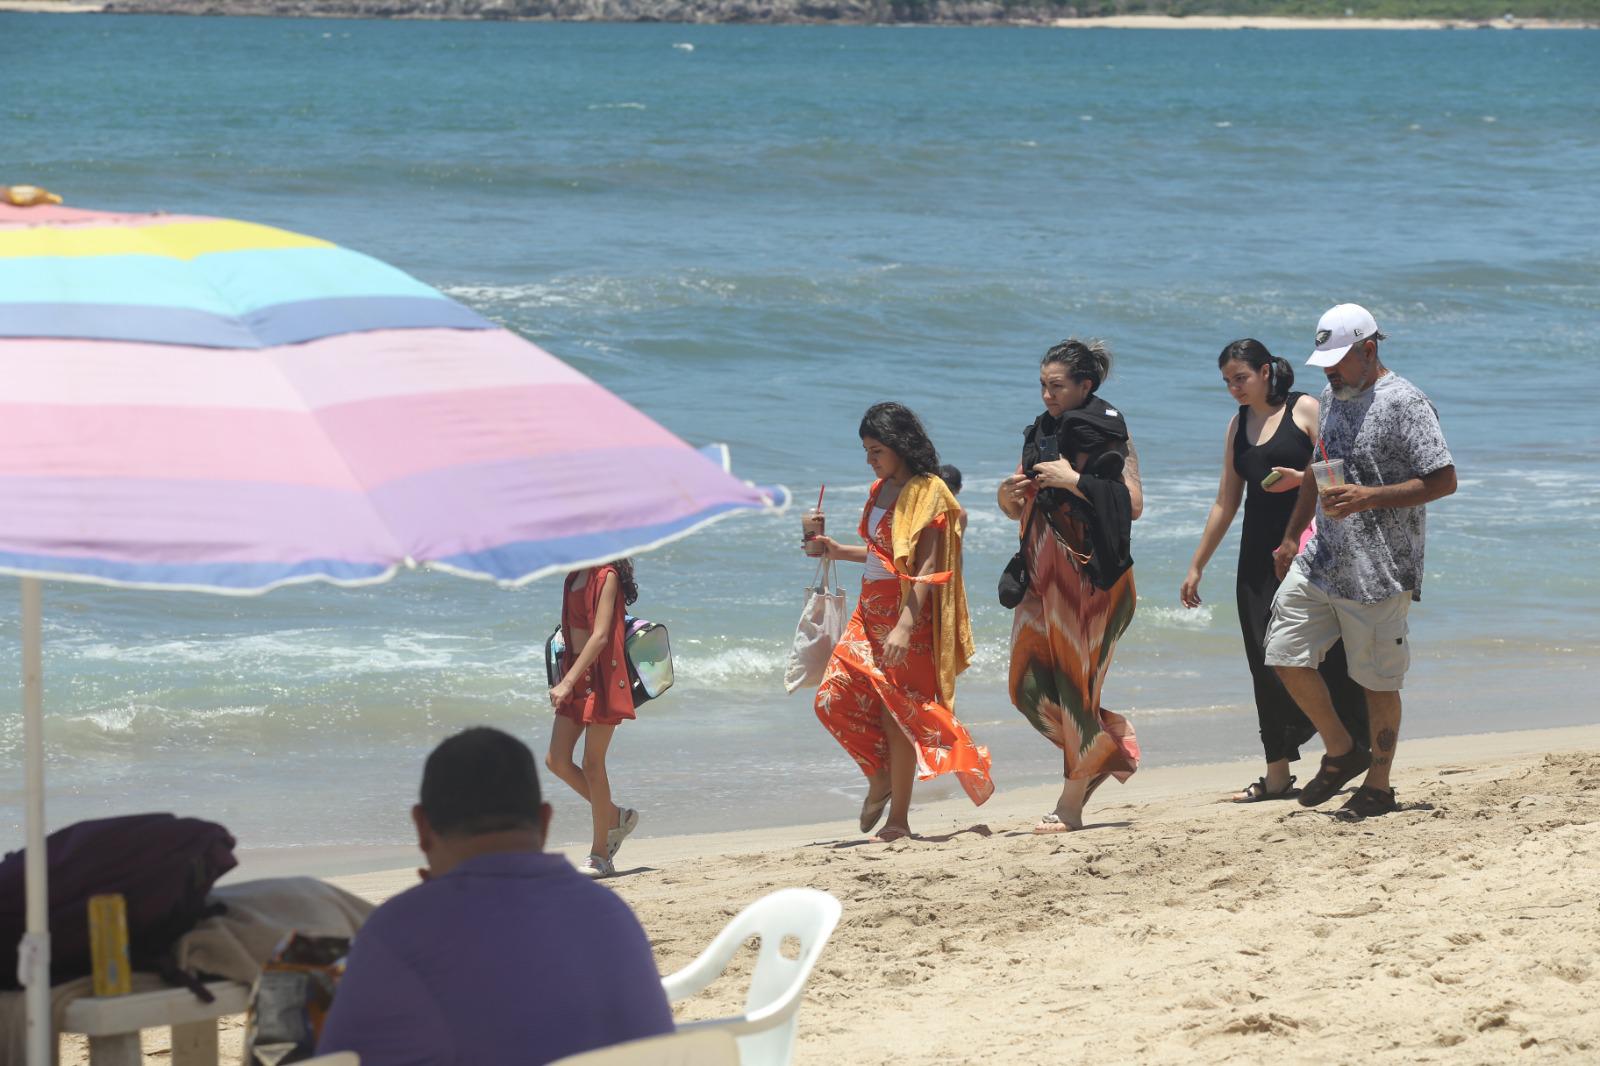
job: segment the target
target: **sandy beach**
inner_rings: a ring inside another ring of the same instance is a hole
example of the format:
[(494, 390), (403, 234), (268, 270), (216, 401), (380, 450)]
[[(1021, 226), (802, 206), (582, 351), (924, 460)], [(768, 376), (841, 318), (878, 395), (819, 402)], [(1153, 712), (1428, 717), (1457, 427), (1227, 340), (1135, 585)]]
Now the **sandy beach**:
[[(904, 1064), (1109, 1062), (1218, 1063), (1476, 1063), (1589, 1061), (1600, 1052), (1600, 1017), (1591, 1008), (1600, 973), (1600, 906), (1591, 890), (1600, 865), (1600, 726), (1419, 740), (1401, 748), (1400, 813), (1355, 825), (1286, 802), (1224, 807), (1219, 794), (1257, 774), (1253, 763), (1153, 770), (1104, 791), (1082, 833), (1038, 838), (1026, 830), (1054, 798), (1049, 788), (1003, 792), (981, 810), (953, 800), (913, 810), (920, 840), (871, 846), (839, 825), (633, 841), (622, 854), (613, 887), (636, 908), (666, 973), (687, 962), (740, 906), (778, 887), (810, 884), (843, 900), (844, 918), (812, 979), (802, 1017), (798, 1063)], [(412, 867), (337, 877), (334, 881), (377, 902), (415, 883)], [(681, 1017), (707, 1017), (736, 1009), (743, 986), (721, 981)], [(224, 1060), (238, 1053), (239, 1023), (232, 1018), (224, 1035)], [(150, 1033), (146, 1062), (164, 1062), (165, 1035)], [(571, 801), (557, 792), (558, 819), (575, 817)], [(63, 1061), (87, 1061), (76, 1045)]]
[(1123, 15), (1113, 16), (1058, 19), (1053, 21), (1054, 27), (1083, 29), (1106, 28), (1116, 29), (1261, 30), (1398, 30), (1511, 29), (1574, 29), (1593, 28), (1593, 23), (1575, 20), (1529, 19), (1504, 20), (1430, 19), (1321, 18), (1272, 16), (1214, 16)]

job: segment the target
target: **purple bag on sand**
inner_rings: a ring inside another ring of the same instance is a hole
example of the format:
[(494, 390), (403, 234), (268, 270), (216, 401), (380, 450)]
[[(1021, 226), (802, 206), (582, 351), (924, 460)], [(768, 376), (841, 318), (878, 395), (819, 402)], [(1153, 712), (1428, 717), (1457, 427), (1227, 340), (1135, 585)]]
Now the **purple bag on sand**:
[[(170, 982), (198, 986), (177, 973), (169, 955), (176, 941), (205, 917), (220, 911), (220, 905), (207, 905), (206, 898), (216, 880), (237, 864), (233, 851), (236, 842), (224, 827), (207, 821), (164, 814), (143, 814), (79, 822), (50, 834), (46, 842), (49, 873), (49, 918), (52, 941), (51, 981), (54, 985), (92, 973), (86, 901), (97, 894), (118, 893), (125, 897), (131, 968), (162, 973)], [(24, 851), (18, 850), (0, 862), (0, 990), (17, 990), (17, 949), (26, 926)]]

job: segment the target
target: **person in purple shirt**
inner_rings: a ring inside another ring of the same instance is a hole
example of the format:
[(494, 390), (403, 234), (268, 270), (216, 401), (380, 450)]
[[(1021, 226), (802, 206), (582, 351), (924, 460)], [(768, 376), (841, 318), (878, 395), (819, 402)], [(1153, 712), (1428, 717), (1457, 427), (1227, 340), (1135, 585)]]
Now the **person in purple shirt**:
[(542, 853), (552, 812), (542, 799), (533, 754), (518, 739), (492, 728), (473, 728), (444, 740), (426, 760), (419, 803), (411, 811), (428, 867), (419, 872), (424, 882), (387, 901), (372, 914), (356, 938), (318, 1045), (318, 1053), (356, 1051), (365, 1066), (535, 1066), (584, 1051), (673, 1031), (674, 1024), (647, 937), (624, 900), (582, 875), (563, 856)]

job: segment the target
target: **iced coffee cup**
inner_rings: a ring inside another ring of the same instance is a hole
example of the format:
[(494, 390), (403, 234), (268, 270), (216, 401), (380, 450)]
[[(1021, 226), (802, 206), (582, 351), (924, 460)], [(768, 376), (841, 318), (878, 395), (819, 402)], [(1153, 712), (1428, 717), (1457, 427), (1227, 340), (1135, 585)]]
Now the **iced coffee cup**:
[(1320, 496), (1332, 488), (1346, 484), (1345, 471), (1345, 463), (1343, 459), (1331, 459), (1326, 461), (1312, 462), (1311, 467)]
[(815, 509), (810, 509), (802, 514), (802, 525), (803, 547), (806, 554), (814, 557), (822, 554), (823, 547), (815, 539), (825, 534), (825, 517), (824, 513)]

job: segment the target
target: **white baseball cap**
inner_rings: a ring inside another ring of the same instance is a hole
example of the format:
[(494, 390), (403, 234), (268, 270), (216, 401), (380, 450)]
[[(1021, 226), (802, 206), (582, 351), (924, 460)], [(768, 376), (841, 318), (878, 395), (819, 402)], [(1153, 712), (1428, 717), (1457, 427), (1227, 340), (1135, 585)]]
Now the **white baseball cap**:
[(1322, 315), (1318, 322), (1315, 340), (1315, 349), (1306, 364), (1325, 368), (1338, 364), (1353, 345), (1381, 336), (1373, 316), (1362, 306), (1352, 303), (1344, 303), (1332, 307)]

